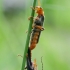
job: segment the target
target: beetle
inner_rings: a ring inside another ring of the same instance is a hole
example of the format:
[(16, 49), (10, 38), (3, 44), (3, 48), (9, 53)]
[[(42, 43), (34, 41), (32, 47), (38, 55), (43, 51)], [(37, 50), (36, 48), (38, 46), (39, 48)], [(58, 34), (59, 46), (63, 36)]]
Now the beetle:
[[(34, 22), (32, 26), (32, 30), (30, 43), (30, 49), (33, 50), (36, 46), (36, 45), (39, 41), (40, 35), (42, 30), (43, 31), (44, 30), (43, 26), (44, 20), (44, 13), (43, 9), (39, 6), (36, 6), (35, 9), (33, 7), (32, 9), (36, 11), (37, 15), (37, 16), (34, 20)], [(29, 20), (31, 18), (30, 16)]]

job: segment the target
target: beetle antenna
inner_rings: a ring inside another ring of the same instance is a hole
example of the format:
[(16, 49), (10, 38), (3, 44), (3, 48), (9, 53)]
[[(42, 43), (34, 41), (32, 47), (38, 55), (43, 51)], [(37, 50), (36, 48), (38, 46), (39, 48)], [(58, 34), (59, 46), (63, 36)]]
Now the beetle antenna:
[(41, 6), (40, 1), (41, 0), (38, 0), (38, 6)]

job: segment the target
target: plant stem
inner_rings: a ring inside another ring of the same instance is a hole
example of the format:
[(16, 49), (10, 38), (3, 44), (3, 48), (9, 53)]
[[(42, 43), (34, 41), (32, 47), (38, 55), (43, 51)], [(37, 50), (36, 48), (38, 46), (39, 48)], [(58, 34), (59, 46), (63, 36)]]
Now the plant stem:
[[(25, 47), (23, 59), (22, 66), (21, 70), (24, 70), (25, 66), (26, 58), (27, 51), (29, 46), (30, 36), (32, 28), (33, 18), (31, 18), (30, 20), (30, 24), (29, 25), (27, 37)], [(33, 8), (35, 8), (36, 2), (36, 0), (34, 0), (33, 4)], [(33, 9), (31, 15), (33, 17), (34, 17), (34, 15), (35, 11)]]

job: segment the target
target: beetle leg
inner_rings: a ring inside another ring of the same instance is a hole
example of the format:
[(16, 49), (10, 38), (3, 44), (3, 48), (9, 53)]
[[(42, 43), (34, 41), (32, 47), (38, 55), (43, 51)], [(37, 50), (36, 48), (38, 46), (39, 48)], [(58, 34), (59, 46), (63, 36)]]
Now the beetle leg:
[(31, 6), (30, 8), (33, 10), (35, 10), (35, 8)]
[(32, 16), (31, 16), (27, 19), (29, 20), (34, 17)]
[(45, 29), (42, 27), (41, 31), (43, 31)]
[(37, 65), (36, 60), (35, 58), (33, 62), (34, 70), (37, 70)]
[(27, 65), (26, 67), (23, 69), (27, 69)]

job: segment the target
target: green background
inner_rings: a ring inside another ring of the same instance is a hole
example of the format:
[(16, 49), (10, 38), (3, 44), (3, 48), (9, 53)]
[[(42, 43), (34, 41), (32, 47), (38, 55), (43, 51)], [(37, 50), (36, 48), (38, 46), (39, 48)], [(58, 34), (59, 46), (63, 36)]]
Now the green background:
[[(70, 0), (41, 0), (41, 6), (43, 7), (45, 15), (45, 19), (44, 26), (45, 30), (43, 31), (42, 31), (39, 42), (36, 47), (32, 52), (32, 59), (33, 61), (36, 57), (38, 68), (38, 70), (42, 70), (41, 57), (42, 55), (43, 57), (43, 70), (70, 70)], [(25, 45), (27, 33), (26, 32), (28, 29), (29, 22), (28, 17), (30, 16), (31, 12), (30, 6), (32, 5), (32, 2), (28, 5), (26, 9), (19, 12), (16, 11), (15, 13), (9, 13), (6, 15), (4, 14), (2, 6), (3, 3), (0, 0), (0, 70), (21, 70), (22, 62), (22, 57), (16, 56), (19, 54), (21, 54), (23, 56)], [(27, 4), (29, 3), (28, 1)]]

